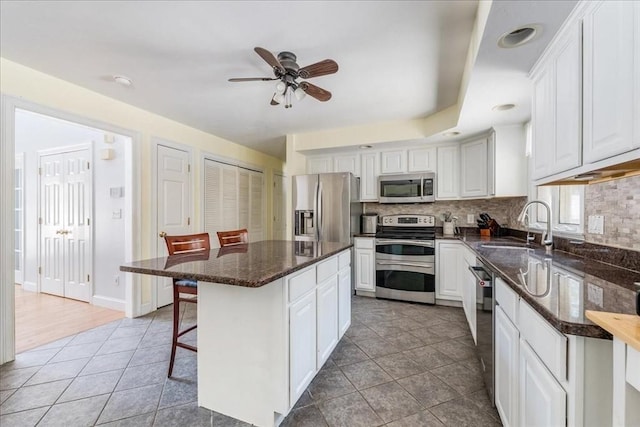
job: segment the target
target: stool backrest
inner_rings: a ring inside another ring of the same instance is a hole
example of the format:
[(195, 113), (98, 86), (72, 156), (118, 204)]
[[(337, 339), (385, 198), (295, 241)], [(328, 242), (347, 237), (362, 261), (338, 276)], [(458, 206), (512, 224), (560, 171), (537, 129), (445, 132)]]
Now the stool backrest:
[(198, 234), (165, 236), (165, 240), (169, 255), (190, 254), (210, 250), (210, 238), (208, 233), (200, 233)]
[(248, 243), (248, 233), (247, 229), (238, 229), (240, 230), (221, 231), (217, 232), (218, 239), (221, 247), (240, 244)]

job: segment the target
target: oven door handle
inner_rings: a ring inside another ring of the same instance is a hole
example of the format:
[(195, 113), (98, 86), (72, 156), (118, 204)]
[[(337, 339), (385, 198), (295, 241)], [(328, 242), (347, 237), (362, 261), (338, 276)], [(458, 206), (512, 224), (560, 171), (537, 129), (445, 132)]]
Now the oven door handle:
[(434, 267), (434, 263), (421, 263), (399, 262), (392, 262), (376, 261), (376, 265), (385, 266), (402, 266), (415, 267), (428, 269)]
[(403, 244), (412, 246), (431, 247), (429, 248), (435, 247), (435, 242), (431, 241), (408, 240), (390, 239), (376, 239), (376, 246), (386, 245), (391, 244)]

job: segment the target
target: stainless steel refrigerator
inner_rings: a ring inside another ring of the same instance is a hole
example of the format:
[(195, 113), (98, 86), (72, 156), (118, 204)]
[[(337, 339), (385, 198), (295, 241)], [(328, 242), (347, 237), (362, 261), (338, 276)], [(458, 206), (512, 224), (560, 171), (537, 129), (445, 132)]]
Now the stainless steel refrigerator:
[(320, 241), (351, 242), (354, 234), (359, 233), (362, 206), (359, 200), (359, 181), (350, 173), (323, 173), (325, 174), (299, 175), (293, 177), (294, 235), (294, 240), (301, 241)]

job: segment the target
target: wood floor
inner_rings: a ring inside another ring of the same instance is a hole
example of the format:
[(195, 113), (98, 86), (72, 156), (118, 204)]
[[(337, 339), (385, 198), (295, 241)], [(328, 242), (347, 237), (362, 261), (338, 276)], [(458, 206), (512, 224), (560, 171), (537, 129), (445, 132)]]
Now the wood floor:
[(33, 348), (110, 322), (124, 317), (124, 312), (99, 307), (75, 300), (39, 293), (23, 291), (21, 286), (15, 285), (16, 342), (16, 353), (20, 353)]

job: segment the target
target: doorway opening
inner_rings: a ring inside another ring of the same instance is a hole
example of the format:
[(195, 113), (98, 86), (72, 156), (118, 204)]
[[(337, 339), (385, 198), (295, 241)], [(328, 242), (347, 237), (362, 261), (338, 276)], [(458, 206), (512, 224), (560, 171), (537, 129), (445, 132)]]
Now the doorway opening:
[(124, 317), (126, 305), (125, 276), (119, 272), (119, 265), (126, 261), (128, 225), (124, 223), (131, 205), (124, 197), (129, 187), (126, 170), (130, 154), (131, 137), (25, 109), (15, 108), (14, 143), (16, 159), (15, 185), (15, 340), (17, 353)]

